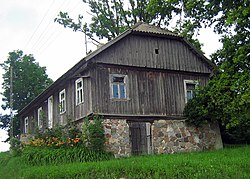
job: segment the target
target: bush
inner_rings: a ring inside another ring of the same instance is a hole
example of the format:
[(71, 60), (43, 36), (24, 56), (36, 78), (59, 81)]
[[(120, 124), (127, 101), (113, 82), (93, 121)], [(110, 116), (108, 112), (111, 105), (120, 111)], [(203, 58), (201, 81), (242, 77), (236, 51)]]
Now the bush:
[(105, 141), (104, 130), (101, 118), (95, 115), (91, 121), (87, 117), (82, 127), (83, 131), (81, 132), (76, 126), (71, 123), (67, 127), (57, 126), (51, 129), (47, 129), (42, 132), (37, 132), (34, 139), (30, 141), (24, 146), (24, 150), (22, 156), (21, 156), (26, 163), (33, 165), (38, 165), (57, 164), (71, 162), (84, 162), (106, 160), (112, 158), (113, 156), (112, 154), (104, 151), (104, 145)]
[(44, 131), (43, 132), (39, 131), (35, 134), (34, 139), (29, 142), (28, 144), (35, 147), (49, 147), (54, 148), (69, 147), (73, 147), (82, 145), (82, 142), (80, 138), (82, 132), (73, 125), (70, 125), (66, 127), (60, 126), (55, 126), (55, 127), (51, 129), (47, 129)]
[(210, 98), (209, 97), (202, 88), (203, 87), (199, 87), (196, 91), (194, 98), (190, 99), (184, 109), (184, 115), (187, 119), (187, 123), (191, 125), (199, 126), (207, 122), (212, 120), (211, 112), (210, 114), (208, 106), (210, 102)]
[(22, 152), (22, 145), (19, 139), (15, 138), (11, 138), (10, 141), (10, 151), (13, 156), (20, 156)]
[(92, 150), (99, 151), (104, 151), (105, 137), (104, 132), (104, 128), (102, 123), (102, 119), (100, 116), (96, 115), (94, 117), (93, 115), (93, 120), (90, 121), (89, 118), (86, 118), (83, 124), (82, 129), (82, 139), (84, 142), (86, 147), (87, 147)]

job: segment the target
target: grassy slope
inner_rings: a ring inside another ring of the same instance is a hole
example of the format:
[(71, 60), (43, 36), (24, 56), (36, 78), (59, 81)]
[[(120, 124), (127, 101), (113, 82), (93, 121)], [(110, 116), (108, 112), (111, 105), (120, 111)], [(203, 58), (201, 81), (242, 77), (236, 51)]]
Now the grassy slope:
[(12, 158), (8, 157), (8, 154), (4, 153), (0, 153), (0, 178), (21, 178), (19, 177), (28, 178), (118, 178), (122, 177), (129, 178), (250, 178), (250, 146), (238, 148), (228, 149), (210, 152), (203, 152), (167, 155), (144, 156), (140, 157), (134, 157), (123, 159), (99, 162), (78, 163), (44, 166), (28, 166), (22, 163), (21, 157)]

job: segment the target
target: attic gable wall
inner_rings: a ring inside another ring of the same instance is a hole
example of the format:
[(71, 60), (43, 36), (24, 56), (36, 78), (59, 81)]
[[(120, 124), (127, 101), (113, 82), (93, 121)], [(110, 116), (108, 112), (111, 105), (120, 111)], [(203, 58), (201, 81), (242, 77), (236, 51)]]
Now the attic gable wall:
[(208, 63), (204, 61), (201, 57), (191, 50), (189, 46), (183, 42), (176, 39), (164, 38), (149, 36), (136, 35), (130, 34), (116, 43), (111, 46), (107, 49), (96, 56), (92, 60), (96, 62), (115, 64), (122, 65), (126, 65), (139, 67), (158, 68), (163, 69), (183, 71), (205, 73), (211, 73), (212, 71), (210, 68)]

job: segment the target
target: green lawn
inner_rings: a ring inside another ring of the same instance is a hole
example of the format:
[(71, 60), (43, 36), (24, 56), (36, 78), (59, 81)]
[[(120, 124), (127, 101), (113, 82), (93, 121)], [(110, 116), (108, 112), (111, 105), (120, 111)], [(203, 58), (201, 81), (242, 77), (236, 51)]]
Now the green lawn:
[(133, 157), (124, 159), (115, 159), (108, 161), (81, 163), (63, 163), (59, 165), (36, 166), (32, 166), (24, 163), (21, 157), (12, 157), (7, 153), (0, 153), (0, 179), (9, 178), (250, 178), (250, 146), (246, 146), (247, 147), (231, 148), (209, 152), (200, 152), (176, 154)]

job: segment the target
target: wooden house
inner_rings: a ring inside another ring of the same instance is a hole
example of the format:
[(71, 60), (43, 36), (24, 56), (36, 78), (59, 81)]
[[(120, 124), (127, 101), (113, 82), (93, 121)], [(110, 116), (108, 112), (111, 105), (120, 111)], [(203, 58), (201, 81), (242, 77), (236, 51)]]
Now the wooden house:
[[(127, 155), (139, 153), (170, 153), (182, 151), (188, 151), (199, 150), (222, 147), (219, 128), (217, 124), (209, 124), (199, 128), (186, 125), (183, 115), (183, 110), (187, 101), (193, 97), (193, 92), (197, 84), (202, 85), (206, 85), (213, 71), (214, 65), (188, 42), (183, 37), (164, 29), (143, 23), (139, 23), (117, 37), (88, 55), (79, 62), (58, 79), (19, 113), (22, 133), (31, 133), (34, 129), (34, 125), (40, 128), (51, 128), (57, 124), (66, 125), (68, 117), (78, 123), (82, 123), (84, 117), (96, 114), (103, 116), (103, 121), (107, 142), (106, 146), (108, 150), (112, 151), (117, 155)], [(45, 122), (40, 119), (41, 114), (45, 115), (46, 121)]]

